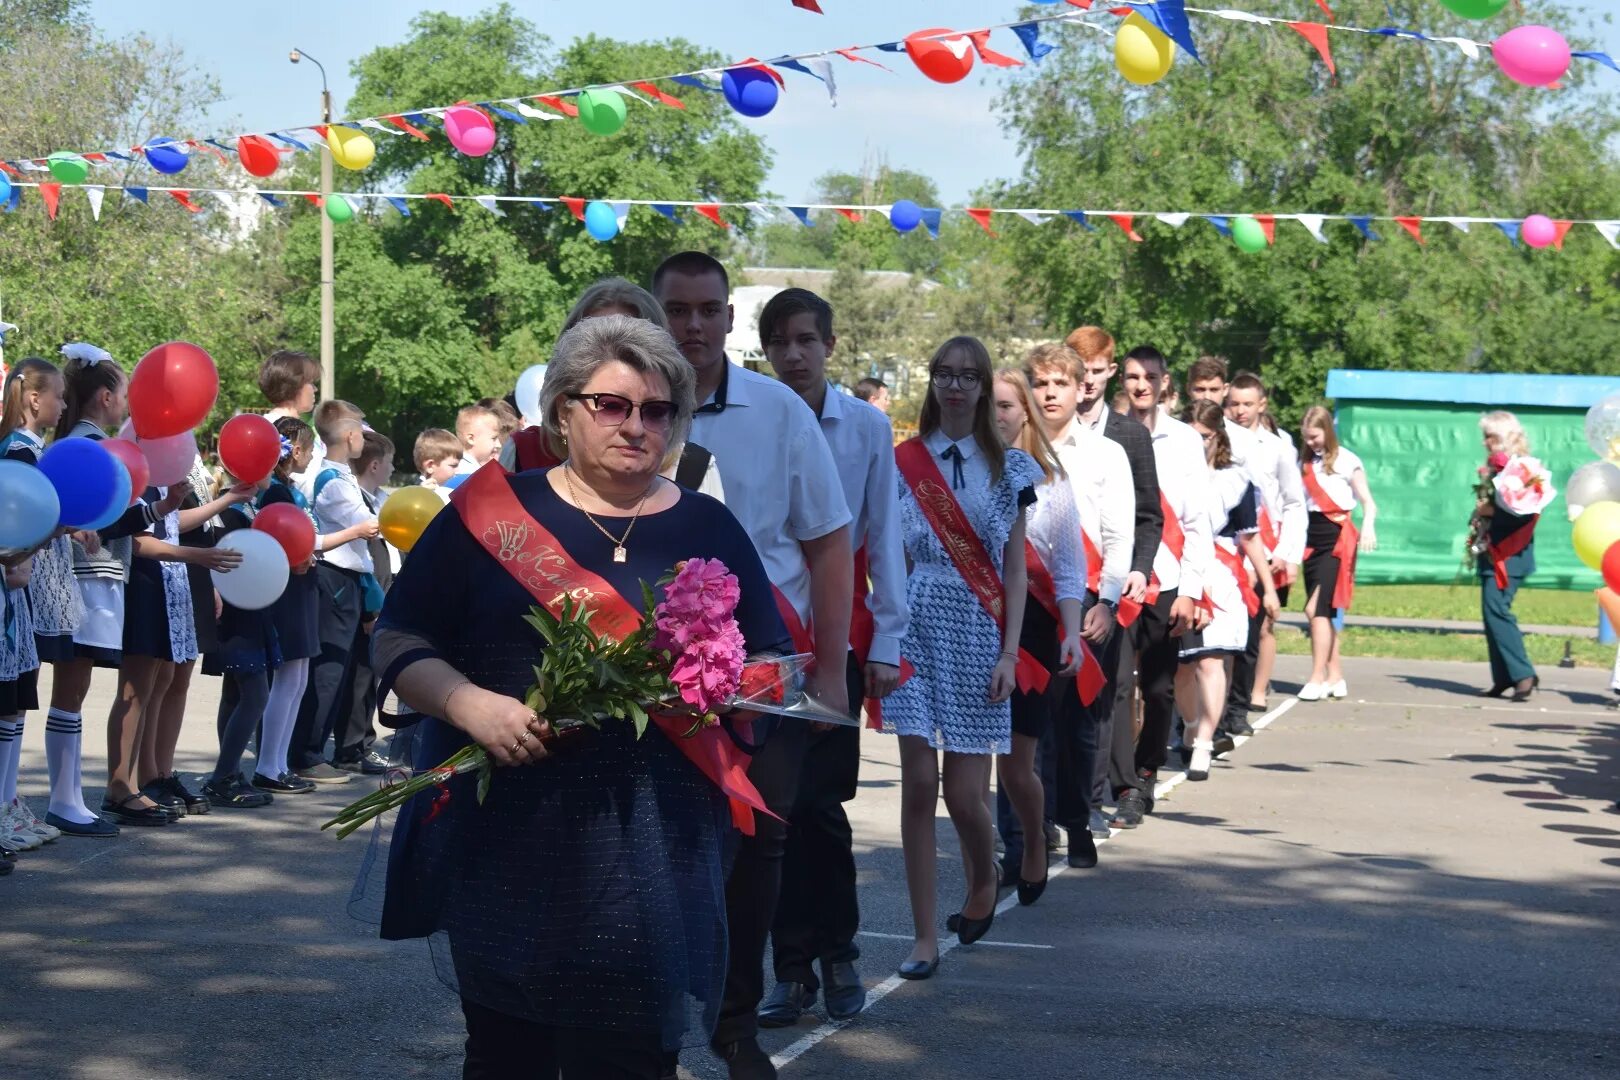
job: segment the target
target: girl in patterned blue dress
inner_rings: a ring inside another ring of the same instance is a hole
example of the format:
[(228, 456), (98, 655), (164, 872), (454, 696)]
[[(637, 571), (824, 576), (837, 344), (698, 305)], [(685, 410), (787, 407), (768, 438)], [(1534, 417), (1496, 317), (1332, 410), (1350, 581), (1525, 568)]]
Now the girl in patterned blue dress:
[(998, 624), (969, 585), (925, 514), (904, 474), (899, 481), (902, 525), (909, 569), (907, 597), (912, 619), (902, 650), (917, 672), (885, 701), (883, 729), (900, 735), (903, 795), (902, 837), (917, 944), (899, 973), (908, 978), (928, 978), (938, 964), (935, 819), (941, 777), (948, 811), (958, 833), (969, 894), (961, 910), (957, 932), (963, 944), (979, 939), (989, 928), (996, 900), (997, 876), (987, 795), (994, 756), (1011, 750), (1011, 703), (1026, 594), (1025, 513), (1044, 474), (1028, 454), (1005, 448), (993, 422), (992, 363), (984, 345), (973, 337), (955, 337), (941, 346), (930, 362), (931, 387), (919, 420), (919, 439), (976, 535), (1003, 587), (1003, 617)]

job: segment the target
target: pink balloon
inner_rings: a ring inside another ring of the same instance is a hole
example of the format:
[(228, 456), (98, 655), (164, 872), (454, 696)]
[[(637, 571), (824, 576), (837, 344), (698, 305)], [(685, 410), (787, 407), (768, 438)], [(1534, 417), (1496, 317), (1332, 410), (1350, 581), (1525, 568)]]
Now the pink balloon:
[(190, 472), (197, 457), (197, 446), (192, 432), (184, 432), (178, 435), (157, 439), (136, 439), (137, 444), (145, 455), (150, 467), (150, 483), (159, 486), (170, 486), (184, 480)]
[(496, 132), (489, 118), (481, 111), (470, 107), (456, 106), (447, 109), (443, 118), (446, 134), (452, 144), (459, 152), (471, 156), (483, 156), (492, 149), (496, 140)]
[(1548, 27), (1534, 24), (1515, 27), (1492, 42), (1492, 54), (1504, 74), (1515, 82), (1530, 86), (1548, 86), (1563, 77), (1571, 63), (1571, 53), (1567, 42), (1558, 32)]
[(1545, 248), (1554, 244), (1557, 238), (1557, 231), (1555, 223), (1545, 215), (1534, 214), (1525, 218), (1521, 224), (1520, 235), (1525, 244), (1532, 248)]

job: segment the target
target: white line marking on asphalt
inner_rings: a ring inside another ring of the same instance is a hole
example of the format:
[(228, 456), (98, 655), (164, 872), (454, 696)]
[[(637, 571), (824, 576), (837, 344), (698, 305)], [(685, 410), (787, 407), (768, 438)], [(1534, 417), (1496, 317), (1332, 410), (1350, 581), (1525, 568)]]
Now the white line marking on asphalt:
[(1388, 708), (1468, 710), (1475, 711), (1492, 711), (1525, 715), (1574, 715), (1591, 718), (1595, 715), (1593, 709), (1564, 709), (1524, 704), (1512, 705), (1488, 705), (1441, 703), (1380, 702), (1357, 699), (1353, 704)]
[[(828, 1020), (771, 1057), (771, 1061), (776, 1068), (781, 1069), (836, 1032), (854, 1022)], [(879, 1002), (907, 982), (895, 974), (868, 990), (867, 1002), (863, 1013), (869, 1011)], [(1298, 704), (1298, 699), (1291, 697), (1253, 723), (1255, 730), (1262, 730)], [(1185, 773), (1177, 773), (1155, 786), (1155, 798), (1161, 797), (1185, 780)], [(995, 912), (998, 917), (1017, 905), (1017, 895), (1013, 891), (997, 905)], [(955, 935), (947, 935), (940, 944), (940, 959), (960, 944)], [(1048, 880), (1063, 875), (1070, 867), (1061, 862), (1048, 870)], [(910, 936), (861, 931), (864, 936), (912, 940)], [(1109, 837), (1095, 838), (1098, 844), (1104, 844), (1122, 830), (1112, 829)], [(1249, 736), (1238, 736), (1233, 741), (1238, 747), (1249, 740)], [(999, 944), (982, 940), (977, 945)]]
[[(1001, 941), (981, 940), (977, 944), (996, 947), (1020, 948), (1050, 950), (1056, 947), (1051, 945)], [(858, 936), (877, 938), (892, 940), (913, 941), (913, 935), (894, 934), (870, 931), (858, 931)]]

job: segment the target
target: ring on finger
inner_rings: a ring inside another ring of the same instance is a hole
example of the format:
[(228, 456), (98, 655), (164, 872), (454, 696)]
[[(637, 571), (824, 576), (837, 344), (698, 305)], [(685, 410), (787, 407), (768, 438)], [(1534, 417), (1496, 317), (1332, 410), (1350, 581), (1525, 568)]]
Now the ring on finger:
[(533, 732), (527, 729), (522, 732), (519, 741), (521, 744), (525, 744), (533, 737)]
[(521, 741), (515, 741), (508, 750), (509, 755), (516, 757), (523, 748), (523, 745)]

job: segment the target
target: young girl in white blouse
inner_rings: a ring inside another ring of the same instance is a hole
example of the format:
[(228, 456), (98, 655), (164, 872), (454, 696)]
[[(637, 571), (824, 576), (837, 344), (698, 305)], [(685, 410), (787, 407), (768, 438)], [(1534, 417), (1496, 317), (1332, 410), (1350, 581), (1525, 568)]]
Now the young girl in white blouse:
[[(1337, 440), (1332, 414), (1323, 406), (1314, 406), (1306, 411), (1301, 428), (1301, 463), (1308, 520), (1303, 577), (1308, 598), (1305, 609), (1309, 617), (1312, 648), (1312, 672), (1297, 696), (1304, 701), (1345, 697), (1348, 693), (1342, 670), (1334, 618), (1348, 608), (1352, 595), (1356, 552), (1376, 549), (1375, 523), (1377, 512), (1360, 458)], [(1359, 502), (1364, 517), (1359, 534), (1350, 516)]]

